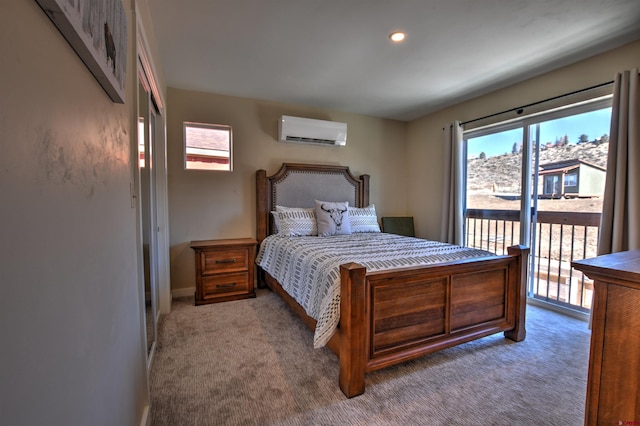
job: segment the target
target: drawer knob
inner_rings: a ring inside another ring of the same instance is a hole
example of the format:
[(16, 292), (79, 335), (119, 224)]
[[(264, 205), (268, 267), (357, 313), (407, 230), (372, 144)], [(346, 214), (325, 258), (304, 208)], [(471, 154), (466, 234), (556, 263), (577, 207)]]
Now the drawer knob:
[(233, 283), (225, 284), (220, 284), (216, 285), (216, 288), (222, 289), (225, 288), (231, 288), (236, 286), (236, 284), (234, 281)]
[(235, 263), (237, 259), (233, 258), (232, 259), (228, 259), (218, 260), (215, 261), (216, 264), (222, 264)]

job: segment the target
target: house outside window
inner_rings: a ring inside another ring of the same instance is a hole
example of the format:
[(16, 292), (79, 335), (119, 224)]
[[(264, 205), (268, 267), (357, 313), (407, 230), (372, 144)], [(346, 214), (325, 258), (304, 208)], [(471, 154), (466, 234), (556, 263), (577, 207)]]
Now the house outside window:
[(541, 198), (558, 197), (598, 197), (604, 192), (604, 184), (606, 169), (599, 165), (578, 159), (569, 159), (540, 165), (539, 175), (544, 177), (544, 185), (539, 193)]
[(566, 174), (564, 178), (564, 186), (567, 187), (573, 187), (577, 186), (577, 181), (578, 181), (577, 177), (577, 173), (572, 173), (570, 174)]

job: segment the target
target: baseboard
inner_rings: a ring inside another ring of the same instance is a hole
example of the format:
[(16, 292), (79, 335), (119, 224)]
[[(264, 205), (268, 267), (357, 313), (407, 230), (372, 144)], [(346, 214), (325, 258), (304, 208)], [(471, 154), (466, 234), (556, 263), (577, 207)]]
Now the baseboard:
[(590, 314), (568, 308), (564, 308), (560, 306), (531, 297), (527, 297), (527, 303), (531, 305), (541, 307), (573, 318), (587, 322), (590, 322)]
[(172, 293), (172, 299), (180, 298), (185, 297), (193, 297), (195, 294), (195, 287), (191, 287), (187, 288), (183, 288), (177, 289), (172, 290), (171, 295)]
[(150, 406), (147, 404), (144, 408), (142, 418), (140, 424), (140, 426), (151, 426)]

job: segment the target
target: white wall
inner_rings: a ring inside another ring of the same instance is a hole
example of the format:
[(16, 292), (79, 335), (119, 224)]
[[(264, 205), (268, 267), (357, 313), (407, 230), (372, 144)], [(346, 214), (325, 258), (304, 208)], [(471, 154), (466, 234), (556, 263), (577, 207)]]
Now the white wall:
[[(0, 86), (0, 275), (0, 423), (10, 425), (132, 425), (140, 423), (148, 397), (137, 278), (135, 210), (131, 208), (129, 193), (131, 170), (129, 157), (132, 89), (128, 78), (127, 105), (114, 104), (34, 0), (4, 2), (0, 16), (0, 51), (2, 55)], [(132, 21), (130, 0), (123, 0), (129, 18), (129, 41), (136, 26)], [(128, 54), (128, 76), (135, 71)]]

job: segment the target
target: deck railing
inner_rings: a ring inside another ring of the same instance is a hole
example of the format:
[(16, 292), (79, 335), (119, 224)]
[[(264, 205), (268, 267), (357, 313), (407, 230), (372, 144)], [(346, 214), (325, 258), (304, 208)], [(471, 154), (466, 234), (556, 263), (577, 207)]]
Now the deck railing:
[[(532, 252), (533, 270), (529, 287), (532, 297), (585, 312), (590, 312), (593, 293), (593, 282), (580, 272), (573, 269), (570, 265), (572, 261), (596, 256), (599, 231), (600, 213), (539, 211), (537, 215), (535, 248)], [(499, 254), (506, 254), (508, 246), (519, 244), (520, 226), (519, 211), (505, 210), (467, 209), (466, 214), (466, 240), (468, 246), (487, 250)]]

